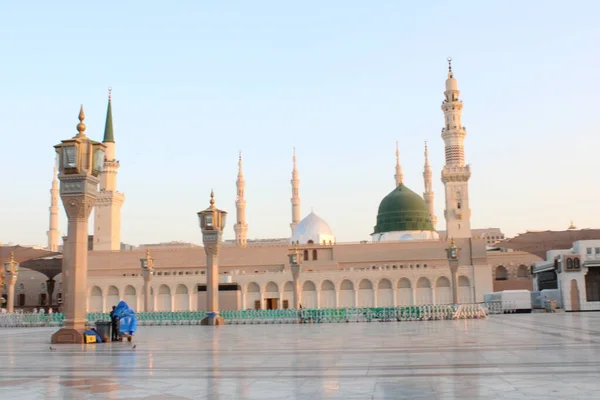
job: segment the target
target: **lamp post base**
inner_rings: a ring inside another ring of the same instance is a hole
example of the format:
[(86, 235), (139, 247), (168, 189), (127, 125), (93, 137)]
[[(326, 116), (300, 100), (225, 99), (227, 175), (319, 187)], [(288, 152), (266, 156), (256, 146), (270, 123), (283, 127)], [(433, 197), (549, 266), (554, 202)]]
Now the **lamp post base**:
[(224, 325), (225, 321), (223, 317), (219, 316), (208, 316), (204, 318), (201, 321), (200, 325)]
[(51, 338), (51, 344), (84, 344), (84, 329), (62, 328), (53, 334)]

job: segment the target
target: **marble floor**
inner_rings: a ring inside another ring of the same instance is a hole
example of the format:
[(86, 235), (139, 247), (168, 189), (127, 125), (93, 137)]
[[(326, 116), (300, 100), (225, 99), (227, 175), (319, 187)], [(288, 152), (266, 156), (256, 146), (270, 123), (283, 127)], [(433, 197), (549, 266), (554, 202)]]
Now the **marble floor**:
[(600, 399), (600, 313), (557, 314), (501, 315), (482, 320), (294, 325), (237, 325), (216, 327), (194, 326), (170, 327), (141, 327), (135, 339), (136, 349), (129, 343), (74, 345), (59, 345), (50, 351), (49, 340), (53, 328), (0, 329), (0, 397), (8, 399), (220, 399), (437, 399)]

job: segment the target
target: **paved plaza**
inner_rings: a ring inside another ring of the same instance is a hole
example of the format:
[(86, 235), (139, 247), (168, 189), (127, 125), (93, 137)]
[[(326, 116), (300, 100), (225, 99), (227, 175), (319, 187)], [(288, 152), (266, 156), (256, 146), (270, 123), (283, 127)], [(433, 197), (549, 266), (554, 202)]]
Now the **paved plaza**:
[(600, 396), (600, 313), (557, 314), (497, 315), (484, 320), (286, 325), (236, 325), (217, 327), (192, 326), (170, 327), (141, 327), (135, 340), (136, 349), (129, 343), (85, 345), (57, 345), (53, 352), (49, 347), (50, 335), (54, 328), (0, 329), (0, 391), (5, 399), (311, 399), (592, 399)]

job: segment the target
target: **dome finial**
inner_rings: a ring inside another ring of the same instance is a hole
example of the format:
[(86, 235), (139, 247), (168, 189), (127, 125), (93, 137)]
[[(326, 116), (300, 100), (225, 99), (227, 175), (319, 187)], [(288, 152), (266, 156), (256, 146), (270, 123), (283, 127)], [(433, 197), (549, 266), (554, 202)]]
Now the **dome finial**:
[(214, 191), (211, 187), (211, 192), (210, 197), (211, 197), (210, 201), (210, 205), (213, 206), (214, 206), (215, 202), (214, 197)]
[(112, 87), (109, 87), (108, 90), (108, 101), (111, 102), (112, 94)]
[(85, 135), (86, 126), (83, 122), (85, 118), (84, 109), (83, 110), (83, 105), (81, 105), (79, 115), (78, 114), (79, 123), (77, 126), (78, 133), (77, 137), (84, 137)]
[(447, 59), (448, 65), (448, 78), (452, 78), (453, 77), (452, 66), (452, 57), (448, 57)]
[(396, 187), (397, 187), (403, 184), (403, 175), (401, 166), (400, 161), (400, 157), (398, 141), (396, 141), (396, 166), (395, 181)]
[(573, 222), (573, 221), (572, 219), (569, 227), (568, 230), (573, 230), (577, 229)]

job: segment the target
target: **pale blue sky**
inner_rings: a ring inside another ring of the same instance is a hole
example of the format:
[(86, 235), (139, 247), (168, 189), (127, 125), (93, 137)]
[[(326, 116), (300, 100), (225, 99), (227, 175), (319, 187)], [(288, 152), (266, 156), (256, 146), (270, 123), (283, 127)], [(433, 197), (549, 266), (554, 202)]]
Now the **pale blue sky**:
[[(600, 227), (600, 188), (598, 184), (600, 133), (597, 108), (600, 91), (600, 1), (355, 1), (288, 1), (204, 1), (4, 2), (0, 8), (1, 137), (3, 182), (0, 200), (0, 241), (27, 244), (46, 244), (50, 184), (54, 155), (52, 145), (74, 135), (79, 105), (84, 103), (89, 136), (99, 140), (103, 133), (108, 86), (113, 86), (113, 109), (117, 154), (121, 162), (118, 188), (127, 195), (122, 214), (122, 240), (133, 244), (174, 240), (201, 242), (195, 213), (207, 206), (210, 189), (215, 188), (217, 205), (231, 213), (225, 237), (233, 238), (237, 150), (244, 151), (249, 238), (289, 236), (291, 152), (296, 145), (301, 181), (302, 215), (314, 210), (329, 222), (339, 241), (363, 241), (372, 231), (380, 199), (393, 189), (395, 140), (399, 140), (406, 185), (422, 194), (423, 140), (429, 140), (439, 229), (444, 229), (442, 185), (440, 179), (443, 156), (441, 100), (447, 71), (446, 56), (452, 56), (464, 103), (464, 122), (468, 130), (465, 155), (472, 168), (470, 187), (473, 227), (501, 227), (509, 236), (528, 229), (565, 229), (572, 218), (579, 227)], [(66, 219), (62, 216), (61, 231), (66, 232)]]

